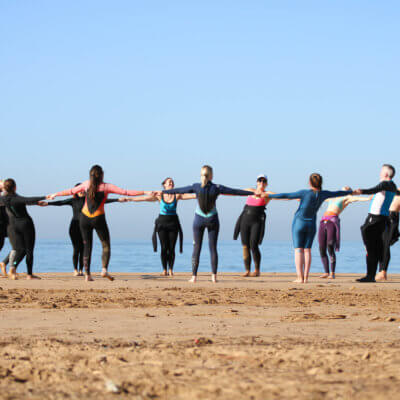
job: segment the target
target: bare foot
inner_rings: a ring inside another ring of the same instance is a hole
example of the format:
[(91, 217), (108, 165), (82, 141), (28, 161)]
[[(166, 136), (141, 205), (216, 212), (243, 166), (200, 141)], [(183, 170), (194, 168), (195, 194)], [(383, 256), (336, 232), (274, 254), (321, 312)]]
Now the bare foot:
[(172, 269), (169, 269), (169, 273), (168, 271), (169, 276), (173, 276), (174, 274)]
[(73, 273), (74, 276), (79, 276), (79, 273), (77, 269), (75, 269)]
[(1, 271), (4, 276), (7, 277), (6, 264), (2, 262), (0, 264)]
[(330, 275), (327, 273), (325, 273), (322, 275), (318, 277), (321, 278), (325, 279), (329, 277)]
[(188, 282), (192, 283), (196, 283), (197, 279), (197, 277), (196, 276), (192, 276), (192, 277)]
[(103, 268), (101, 275), (104, 278), (106, 278), (110, 280), (111, 281), (115, 280), (114, 279), (111, 275), (108, 274), (107, 270), (104, 270)]
[(39, 281), (41, 278), (39, 276), (33, 275), (28, 274), (26, 278), (28, 280), (38, 279)]
[(328, 277), (328, 279), (335, 279), (335, 273), (331, 273)]
[(252, 277), (259, 277), (260, 276), (260, 272), (256, 270), (257, 271), (255, 271), (249, 275)]
[(381, 271), (376, 275), (375, 280), (380, 281), (387, 281), (387, 276), (386, 271)]
[(212, 274), (211, 277), (211, 279), (213, 283), (217, 283), (217, 275), (216, 274)]
[(79, 271), (78, 275), (76, 276), (84, 276), (83, 271)]
[(17, 276), (16, 269), (13, 267), (11, 267), (8, 274), (9, 278), (13, 280), (17, 280), (18, 279)]
[(161, 275), (163, 276), (167, 276), (168, 274), (167, 270), (165, 269), (164, 269)]
[(250, 275), (250, 270), (246, 270), (246, 272), (241, 276), (245, 277), (249, 277)]
[(292, 282), (294, 283), (303, 283), (305, 282), (301, 279), (296, 279), (296, 280)]
[(93, 281), (93, 277), (92, 279), (91, 275), (85, 275), (85, 280), (86, 282)]

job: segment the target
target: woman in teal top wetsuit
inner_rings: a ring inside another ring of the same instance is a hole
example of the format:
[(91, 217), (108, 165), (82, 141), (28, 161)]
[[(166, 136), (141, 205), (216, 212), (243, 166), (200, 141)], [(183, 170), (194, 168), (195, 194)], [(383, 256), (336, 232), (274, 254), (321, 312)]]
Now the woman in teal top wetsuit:
[(309, 181), (310, 189), (291, 193), (283, 193), (270, 195), (266, 194), (262, 195), (271, 199), (296, 199), (300, 200), (300, 204), (293, 220), (292, 229), (292, 233), (295, 252), (295, 258), (297, 277), (296, 283), (307, 283), (311, 264), (311, 249), (316, 232), (316, 215), (322, 203), (327, 199), (333, 197), (345, 196), (352, 193), (352, 190), (344, 191), (330, 191), (322, 190), (322, 176), (318, 174), (314, 173), (310, 175)]
[[(154, 251), (157, 251), (157, 233), (159, 238), (161, 247), (161, 259), (163, 270), (162, 276), (173, 276), (173, 270), (175, 258), (175, 248), (179, 233), (180, 239), (180, 252), (182, 252), (183, 235), (179, 220), (177, 213), (177, 206), (178, 200), (185, 200), (194, 199), (196, 196), (192, 194), (183, 194), (171, 195), (159, 193), (158, 192), (151, 195), (132, 198), (124, 198), (123, 201), (133, 201), (137, 202), (144, 201), (158, 201), (160, 204), (160, 212), (158, 217), (156, 220), (152, 239)], [(168, 177), (162, 183), (163, 188), (166, 190), (174, 188), (174, 182), (172, 178)]]

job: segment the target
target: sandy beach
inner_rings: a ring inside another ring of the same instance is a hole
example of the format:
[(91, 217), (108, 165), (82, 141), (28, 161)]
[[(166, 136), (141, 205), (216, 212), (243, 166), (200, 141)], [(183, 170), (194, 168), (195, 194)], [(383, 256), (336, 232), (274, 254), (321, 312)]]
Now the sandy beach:
[(0, 377), (0, 399), (103, 399), (114, 398), (147, 399), (377, 399), (396, 398), (400, 381), (400, 276), (392, 276), (387, 283), (365, 284), (354, 283), (355, 275), (339, 275), (335, 281), (325, 281), (313, 275), (308, 285), (290, 283), (295, 277), (290, 274), (266, 274), (258, 278), (243, 278), (236, 274), (222, 274), (217, 285), (210, 283), (208, 275), (201, 275), (197, 285), (187, 283), (188, 275), (180, 274), (171, 279), (153, 274), (115, 274), (116, 280), (111, 283), (95, 275), (95, 282), (87, 284), (80, 278), (64, 274), (41, 274), (42, 280), (36, 281), (0, 279)]

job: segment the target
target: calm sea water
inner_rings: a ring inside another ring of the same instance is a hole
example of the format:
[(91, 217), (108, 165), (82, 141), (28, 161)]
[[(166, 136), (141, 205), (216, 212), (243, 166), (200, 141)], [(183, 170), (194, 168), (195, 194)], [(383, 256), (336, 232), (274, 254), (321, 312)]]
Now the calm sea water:
[[(161, 271), (159, 253), (154, 253), (150, 241), (122, 241), (113, 240), (110, 267), (110, 271), (117, 272), (135, 272), (139, 273), (157, 272)], [(72, 268), (72, 248), (69, 241), (49, 240), (38, 240), (36, 244), (34, 270), (36, 272), (70, 272)], [(266, 241), (262, 245), (262, 272), (294, 272), (293, 250), (291, 241)], [(337, 273), (365, 273), (365, 251), (361, 242), (343, 241), (341, 250), (337, 255)], [(242, 253), (240, 241), (220, 241), (218, 246), (219, 252), (219, 272), (243, 272)], [(183, 254), (177, 253), (175, 268), (177, 272), (191, 272), (191, 262), (192, 242), (185, 242)], [(400, 273), (400, 246), (397, 242), (392, 248), (392, 258), (390, 266), (390, 273)], [(203, 243), (203, 250), (201, 255), (199, 272), (210, 272), (209, 256), (207, 239)], [(101, 246), (96, 239), (92, 259), (92, 268), (94, 272), (100, 270)], [(312, 272), (319, 272), (323, 270), (319, 255), (318, 247), (314, 245), (312, 251), (313, 257)], [(9, 249), (8, 240), (0, 255), (2, 259)], [(25, 272), (24, 260), (19, 269), (20, 272)]]

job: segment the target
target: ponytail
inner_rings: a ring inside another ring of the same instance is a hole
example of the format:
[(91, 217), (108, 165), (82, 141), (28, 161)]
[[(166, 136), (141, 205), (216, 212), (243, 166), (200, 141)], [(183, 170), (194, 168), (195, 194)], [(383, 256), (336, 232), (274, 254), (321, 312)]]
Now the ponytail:
[(321, 190), (322, 188), (323, 179), (321, 175), (317, 173), (312, 173), (310, 176), (309, 181), (312, 187), (318, 190)]
[(95, 165), (91, 168), (90, 173), (90, 179), (88, 191), (88, 195), (89, 199), (94, 200), (95, 198), (96, 193), (100, 184), (103, 183), (103, 179), (104, 173), (102, 169), (99, 165)]
[(201, 187), (205, 187), (209, 181), (211, 181), (213, 177), (213, 171), (212, 167), (208, 165), (204, 165), (201, 169)]

